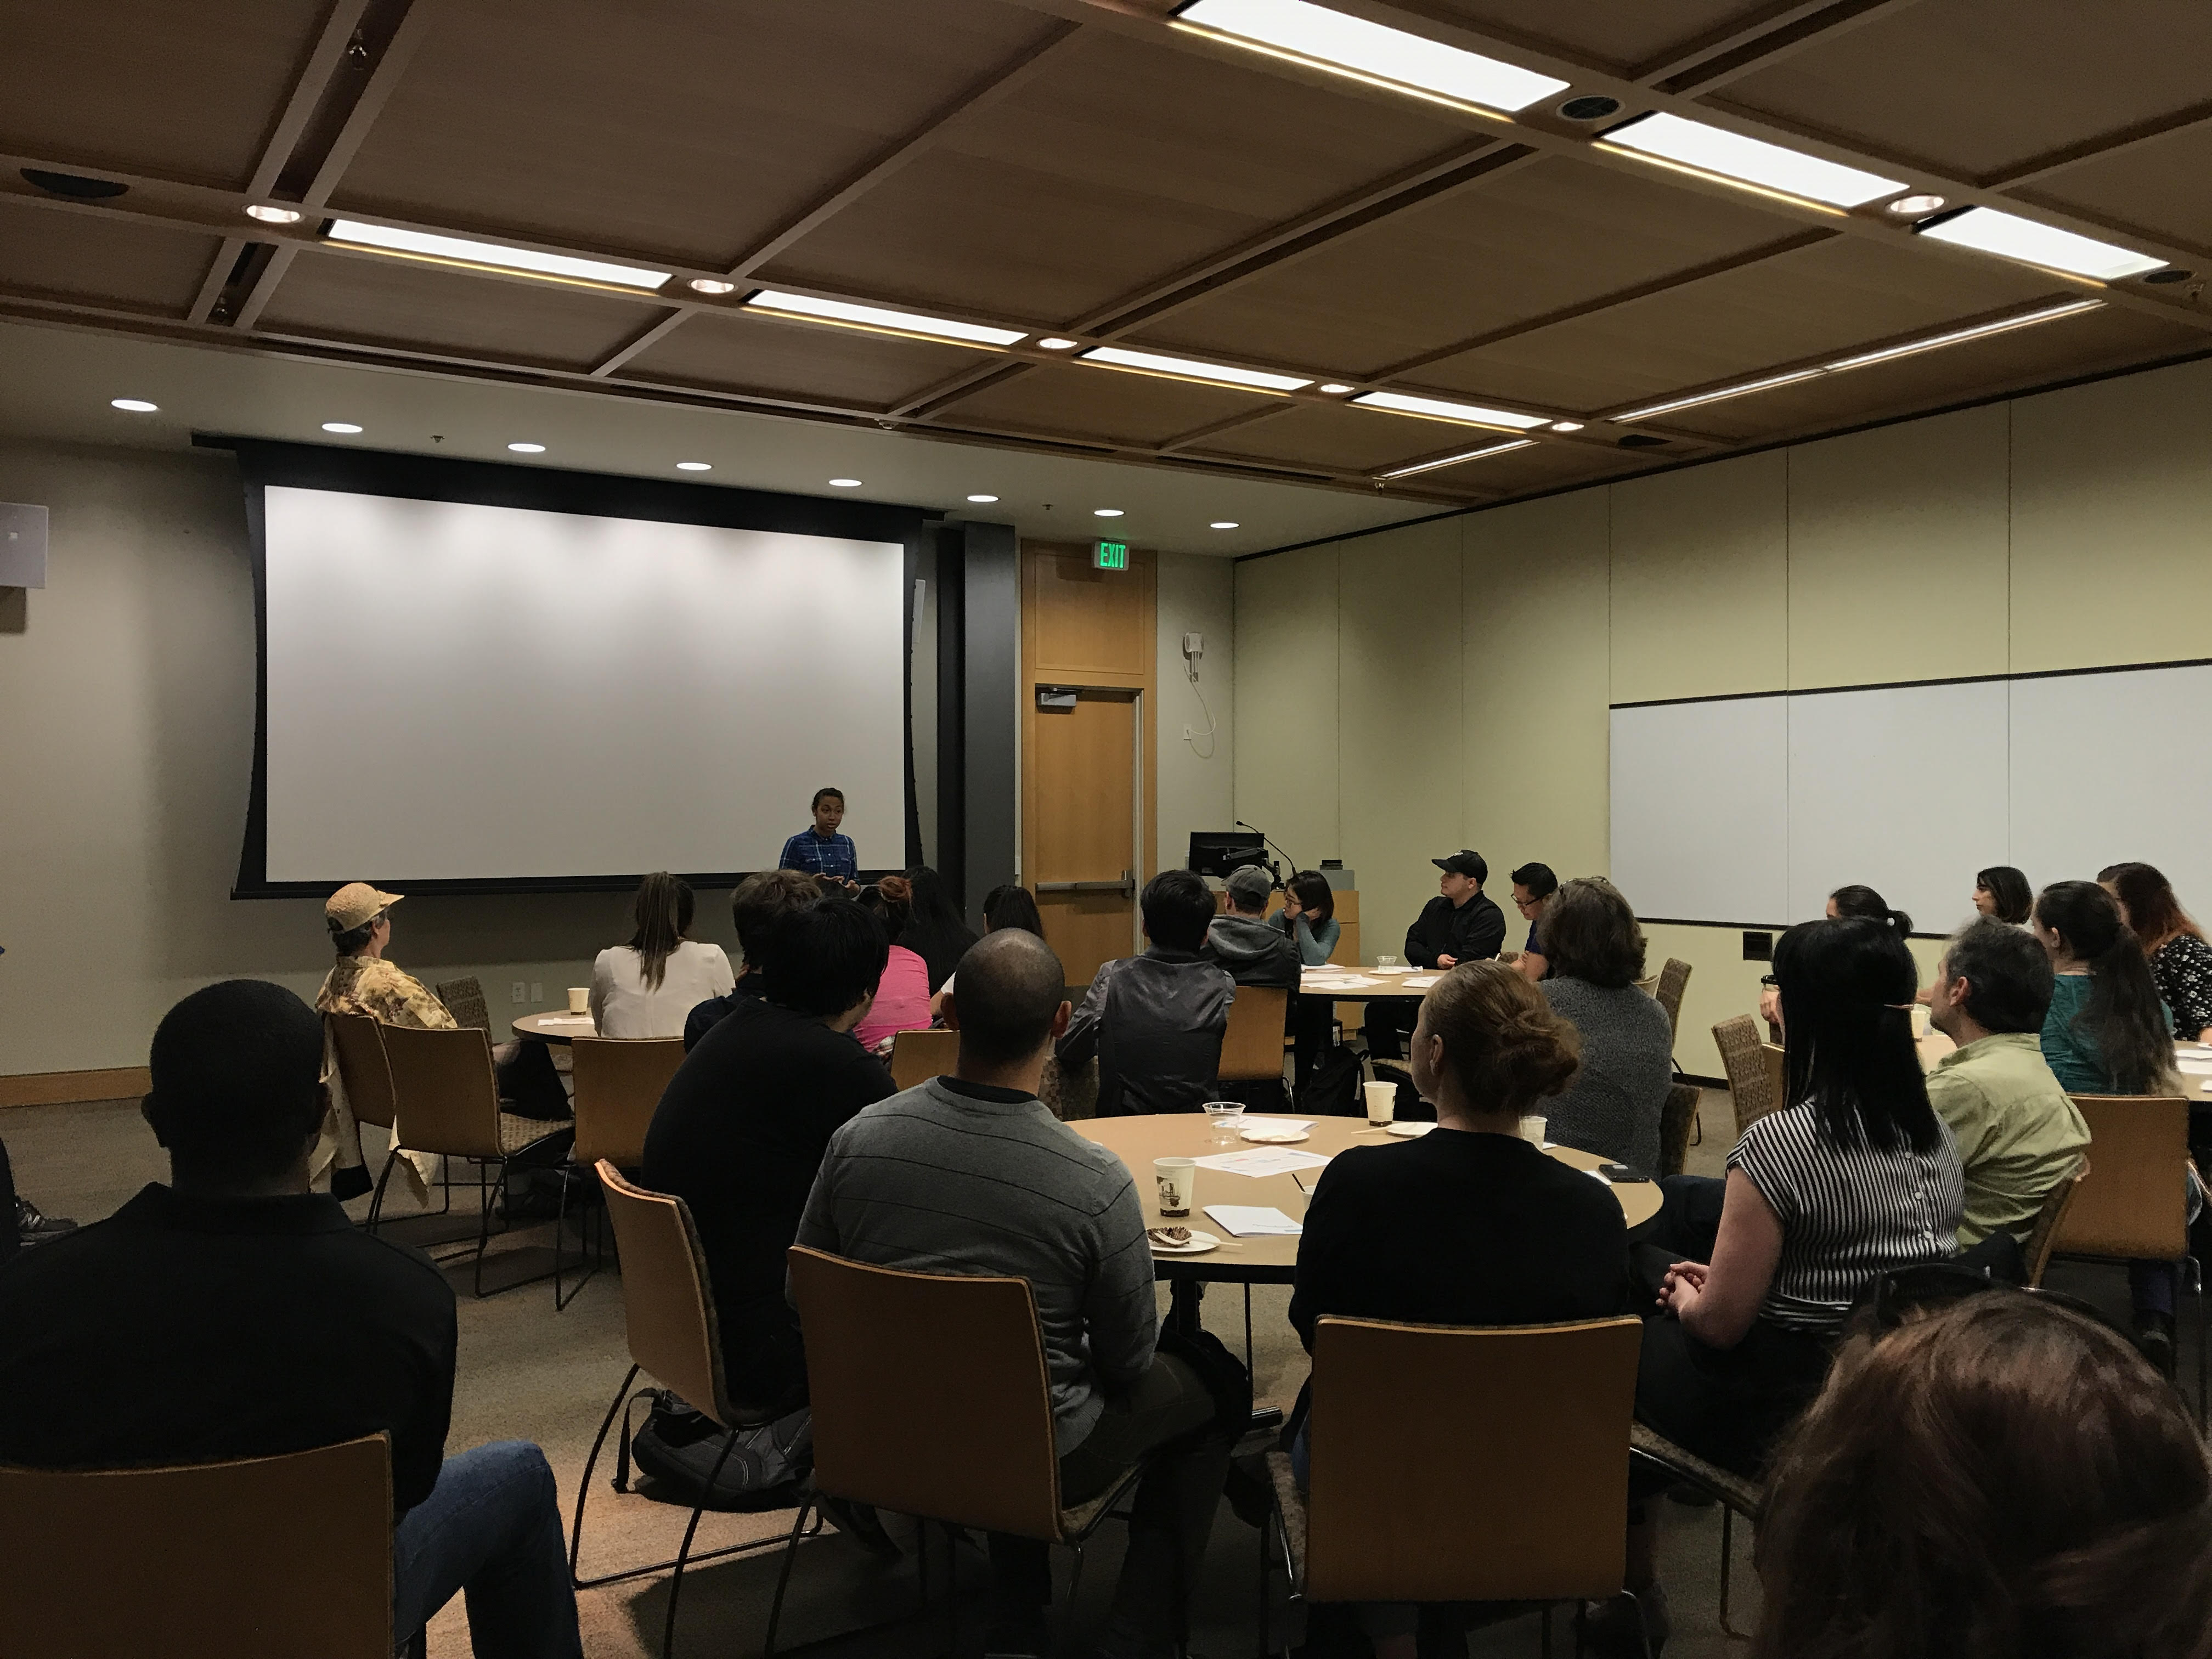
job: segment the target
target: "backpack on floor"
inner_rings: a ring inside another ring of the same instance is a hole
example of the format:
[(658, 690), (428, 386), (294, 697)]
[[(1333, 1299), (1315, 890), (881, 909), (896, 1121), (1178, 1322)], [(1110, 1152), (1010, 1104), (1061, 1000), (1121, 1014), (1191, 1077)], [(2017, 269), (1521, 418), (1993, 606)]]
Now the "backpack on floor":
[(1340, 1045), (1328, 1048), (1313, 1068), (1297, 1079), (1294, 1109), (1302, 1115), (1343, 1116), (1358, 1115), (1364, 1110), (1360, 1089), (1362, 1073), (1358, 1053), (1348, 1047)]
[(714, 1510), (746, 1510), (779, 1508), (793, 1496), (793, 1486), (811, 1468), (811, 1410), (803, 1407), (766, 1425), (737, 1430), (726, 1457), (723, 1457), (725, 1431), (667, 1389), (644, 1389), (630, 1401), (649, 1400), (652, 1407), (644, 1425), (630, 1437), (626, 1407), (623, 1443), (614, 1482), (617, 1491), (627, 1491), (629, 1462), (653, 1480), (653, 1498), (689, 1507), (702, 1505)]

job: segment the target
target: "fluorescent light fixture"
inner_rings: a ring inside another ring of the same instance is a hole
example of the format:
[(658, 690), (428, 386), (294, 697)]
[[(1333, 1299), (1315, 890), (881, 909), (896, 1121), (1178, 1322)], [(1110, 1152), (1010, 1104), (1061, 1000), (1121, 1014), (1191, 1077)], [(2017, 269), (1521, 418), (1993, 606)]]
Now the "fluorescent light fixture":
[(1746, 185), (1796, 198), (1849, 209), (1905, 189), (1905, 183), (1667, 113), (1656, 112), (1604, 133), (1601, 144), (1684, 167), (1735, 185)]
[(1232, 530), (1240, 527), (1238, 521), (1212, 521), (1209, 527), (1215, 530)]
[(586, 283), (653, 290), (670, 281), (670, 273), (576, 257), (340, 219), (332, 221), (325, 234), (331, 240), (410, 257), (513, 270)]
[(2108, 282), (2161, 268), (2167, 261), (2021, 217), (1984, 207), (1971, 207), (1948, 218), (1917, 228), (1919, 235), (2060, 272)]
[(2104, 301), (2091, 298), (2082, 298), (2029, 313), (1834, 361), (1825, 366), (1825, 372), (1835, 373), (1888, 361), (1953, 344), (2006, 332), (2104, 307)]
[(119, 410), (129, 412), (157, 412), (158, 405), (149, 401), (135, 398), (116, 398), (111, 400), (111, 406)]
[(1341, 395), (1352, 392), (1355, 389), (1352, 386), (1342, 383), (1330, 382), (1321, 385), (1317, 389), (1322, 393), (1333, 395)]
[(710, 295), (723, 295), (735, 291), (736, 284), (729, 280), (702, 278), (691, 279), (687, 285), (690, 289), (700, 294)]
[(1037, 341), (1037, 345), (1042, 349), (1056, 351), (1073, 349), (1081, 343), (1076, 340), (1060, 337), (1047, 337)]
[(712, 470), (711, 464), (700, 461), (691, 461), (688, 460), (676, 463), (677, 470), (696, 472)]
[(828, 480), (830, 488), (850, 489), (862, 487), (863, 481), (855, 478), (845, 477), (837, 477)]
[(905, 334), (947, 338), (995, 346), (1007, 346), (1027, 337), (1027, 331), (1006, 329), (844, 301), (764, 289), (754, 294), (744, 303), (745, 308), (797, 315), (820, 320)]
[(326, 432), (342, 434), (358, 434), (364, 430), (360, 424), (343, 422), (325, 422), (321, 424), (321, 429)]
[(1584, 423), (1569, 420), (1564, 420), (1552, 422), (1547, 429), (1556, 433), (1569, 434), (1583, 430)]
[(299, 222), (303, 216), (301, 210), (284, 207), (260, 204), (250, 204), (244, 210), (246, 216), (258, 222), (273, 224), (290, 224)]
[(1607, 417), (1614, 423), (1627, 423), (1686, 408), (1730, 398), (1813, 378), (1826, 371), (1820, 368), (1811, 368), (1644, 406)]
[(1525, 447), (1533, 447), (1533, 440), (1518, 439), (1413, 465), (1378, 475), (1383, 480), (1393, 480)]
[(1511, 430), (1526, 430), (1547, 424), (1546, 417), (1525, 415), (1485, 407), (1388, 392), (1369, 392), (1351, 399), (1352, 404), (1428, 418), (1496, 427)]
[(998, 495), (988, 494), (969, 494), (965, 499), (971, 503), (985, 504), (996, 503), (1000, 499)]
[(1102, 345), (1081, 353), (1079, 361), (1180, 377), (1285, 392), (1298, 390), (1313, 383), (1309, 379)]
[(520, 453), (544, 453), (547, 447), (537, 442), (518, 441), (507, 443), (507, 447), (509, 451)]
[(1301, 0), (1195, 0), (1171, 20), (1176, 26), (1218, 36), (1250, 48), (1436, 101), (1489, 112), (1517, 111), (1568, 88), (1569, 82)]

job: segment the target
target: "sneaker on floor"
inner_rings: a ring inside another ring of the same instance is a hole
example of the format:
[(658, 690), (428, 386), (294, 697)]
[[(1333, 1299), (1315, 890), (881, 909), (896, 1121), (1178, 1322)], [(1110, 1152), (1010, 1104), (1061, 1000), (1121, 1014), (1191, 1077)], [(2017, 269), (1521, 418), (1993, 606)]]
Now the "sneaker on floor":
[(2136, 1315), (2135, 1339), (2140, 1352), (2168, 1381), (2176, 1377), (2175, 1320), (2172, 1314), (2146, 1311)]
[(26, 1246), (47, 1242), (76, 1231), (79, 1224), (73, 1219), (47, 1217), (26, 1198), (18, 1196), (16, 1200), (16, 1222), (21, 1243)]

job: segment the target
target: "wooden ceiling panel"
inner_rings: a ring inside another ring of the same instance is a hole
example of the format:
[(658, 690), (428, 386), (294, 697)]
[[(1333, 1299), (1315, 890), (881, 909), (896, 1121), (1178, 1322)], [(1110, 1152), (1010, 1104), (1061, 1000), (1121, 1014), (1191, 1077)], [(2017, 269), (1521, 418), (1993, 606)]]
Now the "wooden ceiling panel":
[(1304, 366), (1357, 377), (1443, 345), (1770, 243), (1800, 228), (1745, 199), (1685, 192), (1659, 180), (1562, 155), (1514, 169), (1445, 199), (1400, 215), (1167, 316), (1134, 337), (1173, 349), (1273, 361), (1288, 349)]
[(779, 322), (763, 318), (702, 313), (696, 315), (633, 359), (619, 371), (622, 377), (732, 391), (754, 391), (876, 409), (889, 408), (957, 373), (984, 362), (986, 354), (887, 335)]
[(264, 331), (412, 348), (482, 360), (576, 369), (587, 368), (647, 325), (658, 313), (635, 302), (560, 285), (494, 281), (410, 261), (309, 252), (297, 256), (259, 319)]
[(5, 91), (0, 97), (0, 148), (60, 161), (230, 189), (245, 187), (330, 7), (300, 0), (209, 0), (185, 5), (173, 0), (100, 0), (100, 4), (22, 2), (7, 5), (0, 59), (5, 64)]
[(1424, 9), (1440, 17), (1455, 18), (1503, 40), (1517, 41), (1623, 71), (1666, 58), (1670, 52), (1713, 31), (1774, 8), (1754, 0), (1671, 0), (1671, 3), (1654, 4), (1649, 0), (1577, 0), (1570, 5), (1557, 0), (1433, 0)]
[(2212, 87), (2212, 8), (2197, 0), (1922, 0), (1814, 45), (1727, 87), (1725, 102), (1866, 145), (1870, 153), (1919, 160), (1955, 175), (1984, 176), (2042, 154), (2200, 102)]
[(1466, 133), (1415, 103), (1381, 104), (1231, 64), (1102, 32), (790, 249), (766, 273), (778, 278), (1062, 325), (1122, 294), (1415, 162), (1465, 146)]
[(185, 313), (220, 245), (217, 239), (0, 199), (0, 289), (12, 294), (52, 296), (98, 303), (111, 303), (177, 316)]
[(1758, 372), (1773, 365), (1924, 330), (2066, 289), (2033, 269), (1999, 262), (1938, 261), (1912, 247), (1842, 238), (1507, 340), (1423, 369), (1418, 380), (1446, 391), (1516, 398), (1577, 410), (1594, 410)]
[(2207, 123), (2096, 161), (2081, 163), (2019, 192), (2024, 199), (2047, 201), (2062, 210), (2075, 209), (2107, 222), (2142, 227), (2181, 246), (2212, 250), (2212, 125)]
[(590, 0), (461, 0), (445, 8), (345, 177), (338, 200), (357, 210), (722, 268), (969, 87), (1058, 27), (1049, 17), (983, 0), (931, 0), (927, 27), (915, 27), (906, 0), (640, 0), (613, 9)]
[[(1464, 428), (1340, 405), (1300, 404), (1267, 421), (1220, 434), (1193, 447), (1269, 461), (1370, 472), (1400, 465), (1451, 444)], [(1468, 447), (1480, 441), (1481, 434), (1472, 434)]]
[(938, 412), (936, 418), (953, 426), (972, 425), (1044, 433), (1060, 433), (1122, 444), (1155, 445), (1193, 429), (1270, 405), (1279, 400), (1254, 393), (1216, 388), (1159, 376), (1073, 366), (1044, 367), (981, 390)]

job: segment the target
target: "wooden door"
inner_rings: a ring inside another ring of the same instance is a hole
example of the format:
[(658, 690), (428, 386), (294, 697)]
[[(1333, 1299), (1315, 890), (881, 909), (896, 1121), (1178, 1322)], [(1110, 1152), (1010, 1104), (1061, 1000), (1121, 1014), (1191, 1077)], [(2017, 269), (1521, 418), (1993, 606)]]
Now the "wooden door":
[(1101, 963), (1133, 954), (1139, 946), (1135, 896), (1141, 884), (1140, 694), (1129, 688), (1079, 688), (1072, 707), (1037, 707), (1034, 714), (1030, 771), (1028, 869), (1044, 924), (1046, 939), (1060, 957), (1070, 986), (1087, 986)]

